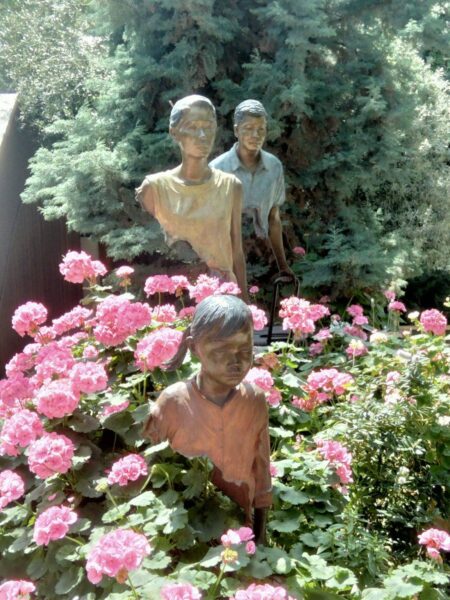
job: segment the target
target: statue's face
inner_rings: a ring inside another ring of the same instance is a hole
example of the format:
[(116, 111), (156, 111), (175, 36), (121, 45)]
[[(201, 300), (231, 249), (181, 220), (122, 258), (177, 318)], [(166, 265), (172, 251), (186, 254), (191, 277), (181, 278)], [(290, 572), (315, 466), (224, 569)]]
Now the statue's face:
[(215, 115), (209, 108), (199, 105), (194, 105), (184, 114), (182, 119), (178, 125), (170, 130), (172, 136), (180, 146), (183, 156), (190, 156), (198, 158), (207, 158), (211, 152), (214, 143), (217, 126)]
[(224, 389), (231, 389), (237, 385), (242, 381), (252, 365), (253, 359), (253, 335), (251, 326), (246, 326), (241, 330), (226, 338), (217, 340), (206, 337), (193, 344), (191, 349), (198, 357), (201, 363), (201, 372), (203, 379), (209, 383)]
[(250, 153), (258, 153), (261, 149), (264, 143), (267, 131), (266, 121), (265, 117), (259, 117), (248, 115), (246, 115), (242, 121), (237, 125), (234, 126), (234, 131), (239, 143), (239, 147)]

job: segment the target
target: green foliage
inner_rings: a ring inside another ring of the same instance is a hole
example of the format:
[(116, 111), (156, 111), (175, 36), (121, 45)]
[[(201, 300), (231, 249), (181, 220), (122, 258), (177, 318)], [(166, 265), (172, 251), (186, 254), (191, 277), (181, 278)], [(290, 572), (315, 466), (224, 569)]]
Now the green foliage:
[[(109, 43), (109, 54), (91, 58), (104, 74), (85, 83), (89, 98), (74, 118), (54, 123), (47, 129), (47, 148), (40, 149), (32, 161), (32, 173), (22, 199), (40, 204), (45, 218), (66, 217), (69, 228), (104, 242), (111, 257), (133, 259), (145, 254), (170, 256), (158, 224), (135, 205), (134, 189), (148, 172), (155, 172), (177, 164), (178, 156), (167, 134), (170, 103), (192, 91), (207, 94), (217, 106), (219, 118), (218, 153), (232, 142), (231, 114), (236, 103), (248, 97), (261, 98), (269, 113), (268, 147), (283, 161), (289, 186), (284, 228), (292, 246), (300, 243), (308, 248), (307, 262), (293, 265), (308, 287), (342, 296), (376, 289), (392, 280), (402, 285), (404, 279), (431, 268), (449, 271), (448, 256), (441, 250), (449, 244), (448, 167), (448, 84), (442, 67), (448, 42), (444, 25), (448, 7), (441, 1), (391, 3), (345, 0), (302, 2), (287, 0), (269, 3), (239, 0), (231, 4), (214, 0), (113, 2), (93, 2), (92, 31)], [(251, 267), (255, 277), (265, 273), (266, 264)]]

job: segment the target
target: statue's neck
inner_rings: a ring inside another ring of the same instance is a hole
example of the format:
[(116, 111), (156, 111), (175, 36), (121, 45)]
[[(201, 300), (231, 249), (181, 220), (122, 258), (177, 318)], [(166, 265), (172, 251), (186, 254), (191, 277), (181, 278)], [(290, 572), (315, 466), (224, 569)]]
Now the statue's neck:
[(254, 152), (250, 152), (242, 147), (238, 144), (236, 148), (236, 151), (241, 162), (250, 172), (255, 172), (258, 166), (261, 159), (261, 151)]
[(183, 162), (175, 170), (175, 175), (185, 183), (188, 185), (196, 185), (206, 182), (211, 176), (211, 169), (209, 168), (207, 158), (196, 159), (194, 158), (189, 157), (183, 158)]

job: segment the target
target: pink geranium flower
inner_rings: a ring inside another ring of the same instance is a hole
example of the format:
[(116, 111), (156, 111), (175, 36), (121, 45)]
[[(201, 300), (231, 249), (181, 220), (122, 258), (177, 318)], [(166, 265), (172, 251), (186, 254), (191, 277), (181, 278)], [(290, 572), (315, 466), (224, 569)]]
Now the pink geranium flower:
[(71, 525), (76, 522), (78, 518), (77, 514), (66, 506), (52, 506), (41, 513), (37, 518), (34, 527), (33, 539), (37, 545), (48, 545), (50, 541), (63, 538), (67, 533)]
[(25, 492), (25, 485), (23, 479), (18, 474), (11, 470), (5, 470), (0, 473), (0, 510), (2, 510), (10, 503), (22, 497)]
[(16, 372), (9, 377), (0, 381), (0, 417), (7, 416), (12, 410), (23, 407), (22, 406), (23, 401), (31, 398), (34, 392), (35, 388), (32, 381), (20, 372)]
[(434, 528), (430, 528), (419, 535), (418, 538), (419, 544), (426, 545), (427, 555), (436, 560), (441, 560), (440, 551), (450, 552), (450, 536), (447, 531)]
[(158, 367), (162, 367), (166, 362), (173, 358), (177, 351), (182, 337), (182, 332), (167, 327), (163, 327), (150, 333), (146, 336), (138, 343), (134, 354), (137, 367), (143, 371), (152, 370)]
[(74, 391), (78, 393), (84, 393), (89, 394), (102, 391), (108, 386), (108, 375), (103, 364), (86, 361), (87, 362), (78, 362), (73, 368), (70, 373), (70, 377)]
[(396, 296), (395, 292), (391, 290), (384, 290), (383, 293), (386, 299), (391, 302), (395, 300)]
[(75, 307), (58, 318), (53, 320), (52, 325), (54, 330), (57, 335), (61, 335), (73, 329), (83, 326), (89, 317), (92, 315), (92, 311), (86, 308), (79, 306)]
[(254, 305), (249, 305), (249, 309), (250, 309), (252, 313), (253, 325), (255, 331), (259, 331), (263, 329), (267, 324), (268, 320), (264, 310), (260, 309)]
[(425, 331), (437, 335), (445, 335), (446, 331), (447, 323), (447, 319), (442, 313), (435, 309), (430, 309), (422, 312), (419, 319)]
[(195, 587), (188, 583), (176, 583), (165, 585), (161, 590), (161, 600), (201, 600), (201, 594), (199, 590)]
[(249, 293), (253, 295), (257, 294), (259, 292), (260, 288), (258, 286), (254, 285), (249, 288)]
[(177, 313), (174, 305), (170, 304), (165, 304), (163, 305), (157, 305), (152, 311), (152, 318), (156, 321), (160, 323), (173, 323), (177, 318)]
[(68, 379), (58, 379), (45, 384), (37, 393), (34, 401), (37, 411), (49, 418), (61, 418), (73, 413), (77, 407), (80, 399), (78, 392), (73, 389), (72, 382)]
[(0, 452), (10, 456), (18, 456), (20, 449), (24, 448), (34, 441), (44, 433), (43, 425), (37, 414), (27, 409), (21, 409), (11, 415), (11, 417), (5, 420), (3, 426), (0, 436), (1, 441), (0, 446)]
[(59, 269), (65, 280), (72, 283), (83, 283), (84, 280), (93, 281), (96, 277), (105, 275), (107, 271), (106, 267), (98, 260), (93, 260), (91, 256), (84, 252), (69, 251), (63, 258), (63, 259), (59, 266)]
[(216, 293), (220, 286), (220, 282), (218, 278), (214, 277), (210, 277), (205, 274), (201, 274), (197, 279), (194, 285), (189, 285), (189, 294), (192, 299), (196, 301), (197, 305), (205, 298)]
[(368, 350), (362, 340), (358, 339), (352, 339), (349, 345), (345, 351), (348, 357), (353, 358), (357, 357), (362, 356), (368, 353)]
[(35, 374), (32, 381), (37, 385), (41, 385), (45, 382), (52, 380), (55, 376), (62, 377), (67, 377), (67, 375), (75, 364), (75, 360), (69, 347), (66, 346), (64, 340), (60, 340), (46, 345), (40, 348), (36, 357)]
[[(319, 452), (333, 467), (340, 480), (341, 484), (353, 483), (351, 464), (352, 462), (352, 455), (340, 442), (318, 439), (316, 442)], [(346, 488), (340, 487), (341, 491), (346, 491)]]
[(126, 580), (129, 571), (137, 569), (140, 565), (145, 556), (150, 554), (151, 548), (145, 536), (128, 529), (116, 529), (102, 536), (95, 544), (88, 553), (86, 567), (88, 580), (94, 584), (100, 583), (104, 575), (115, 578), (122, 583)]
[(270, 584), (259, 584), (253, 583), (245, 590), (240, 590), (236, 592), (235, 596), (233, 596), (231, 600), (295, 600), (293, 597), (289, 596), (287, 591), (283, 588), (279, 586), (273, 586)]
[(134, 272), (133, 268), (129, 266), (122, 266), (117, 269), (115, 273), (117, 277), (122, 279), (124, 278), (128, 279)]
[(48, 313), (46, 307), (40, 303), (29, 301), (16, 309), (12, 318), (12, 328), (22, 337), (27, 334), (33, 337), (38, 333), (40, 325), (46, 321)]
[(299, 256), (303, 256), (306, 254), (306, 250), (303, 247), (299, 246), (295, 246), (293, 249), (293, 253)]
[(131, 481), (135, 481), (141, 477), (147, 475), (148, 471), (147, 463), (143, 457), (137, 454), (129, 454), (113, 463), (111, 470), (108, 475), (108, 485), (118, 484), (120, 486), (126, 486)]
[(406, 312), (406, 306), (401, 302), (397, 300), (392, 300), (388, 305), (388, 310), (392, 312), (398, 312), (396, 313)]
[(177, 284), (172, 278), (164, 274), (160, 275), (155, 275), (147, 278), (144, 285), (144, 291), (148, 297), (149, 296), (159, 293), (167, 293), (174, 294), (177, 288)]
[(45, 479), (57, 473), (66, 473), (71, 467), (75, 448), (71, 440), (64, 435), (53, 432), (46, 433), (39, 439), (34, 442), (29, 446), (28, 457), (28, 463), (30, 471), (37, 475), (40, 479)]
[(28, 600), (30, 596), (36, 589), (35, 585), (31, 582), (24, 580), (8, 580), (0, 585), (0, 598), (3, 600)]
[(151, 310), (148, 305), (138, 302), (132, 302), (126, 294), (118, 296), (112, 295), (108, 297), (99, 304), (95, 320), (94, 336), (97, 341), (107, 346), (114, 346), (123, 343), (129, 336), (134, 334), (140, 329), (150, 324), (151, 320)]
[(319, 304), (311, 304), (309, 301), (295, 297), (290, 297), (280, 302), (281, 307), (279, 314), (283, 321), (282, 325), (284, 330), (292, 330), (296, 336), (303, 335), (310, 333), (314, 333), (315, 329), (315, 322), (329, 314), (329, 310), (326, 306)]
[(274, 384), (274, 381), (272, 376), (268, 370), (257, 367), (254, 367), (250, 369), (245, 377), (244, 381), (248, 382), (259, 387), (266, 392), (270, 392)]

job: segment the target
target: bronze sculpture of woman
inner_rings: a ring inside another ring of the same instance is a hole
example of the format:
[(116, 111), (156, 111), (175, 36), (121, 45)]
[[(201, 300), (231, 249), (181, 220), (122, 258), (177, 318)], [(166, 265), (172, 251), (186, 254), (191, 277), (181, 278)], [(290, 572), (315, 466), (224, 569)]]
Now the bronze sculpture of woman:
[(137, 197), (143, 207), (158, 220), (170, 245), (178, 241), (187, 242), (203, 264), (205, 271), (226, 281), (236, 281), (241, 290), (243, 298), (247, 300), (247, 287), (245, 261), (242, 246), (241, 224), (242, 194), (241, 184), (235, 176), (208, 166), (208, 157), (213, 147), (217, 126), (214, 106), (205, 96), (193, 95), (181, 99), (173, 106), (170, 117), (170, 135), (181, 149), (182, 163), (173, 169), (147, 176), (137, 191)]

